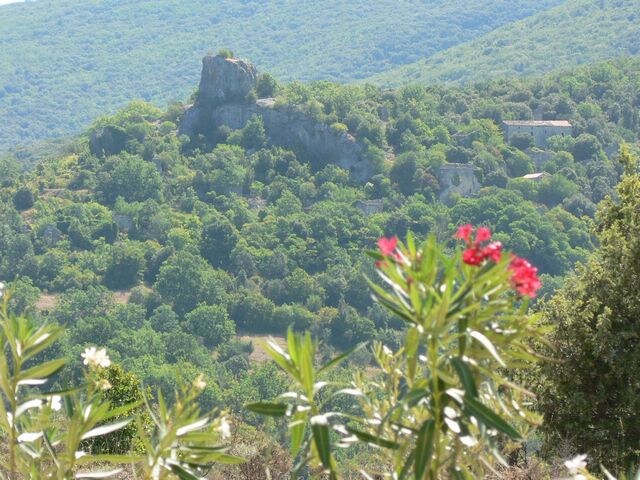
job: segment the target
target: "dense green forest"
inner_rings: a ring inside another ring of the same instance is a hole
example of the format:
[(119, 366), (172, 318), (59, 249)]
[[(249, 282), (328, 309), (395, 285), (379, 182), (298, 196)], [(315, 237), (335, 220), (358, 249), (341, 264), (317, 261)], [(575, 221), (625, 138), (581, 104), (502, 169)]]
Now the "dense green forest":
[(555, 70), (622, 56), (632, 56), (640, 54), (640, 46), (637, 40), (640, 35), (640, 3), (636, 0), (603, 1), (585, 0), (570, 0), (556, 7), (499, 28), (483, 36), (420, 60), (412, 64), (392, 69), (372, 77), (370, 81), (390, 86), (399, 86), (409, 83), (432, 83), (436, 82), (465, 83), (493, 78), (523, 75), (536, 75)]
[(0, 377), (0, 478), (101, 478), (259, 480), (284, 478), (436, 480), (450, 478), (615, 480), (640, 479), (640, 351), (638, 347), (640, 312), (640, 0), (443, 1), (320, 2), (239, 0), (205, 1), (34, 0), (0, 7)]
[(350, 80), (366, 78), (395, 66), (410, 63), (478, 37), (506, 24), (558, 5), (562, 0), (453, 2), (443, 1), (367, 1), (275, 2), (229, 0), (214, 2), (202, 0), (182, 2), (176, 0), (112, 1), (41, 0), (3, 6), (0, 15), (0, 117), (0, 149), (78, 132), (99, 114), (112, 113), (131, 99), (140, 98), (164, 107), (167, 101), (186, 98), (197, 81), (197, 66), (200, 58), (210, 50), (225, 45), (283, 80)]
[[(262, 76), (257, 89), (276, 93), (274, 111), (294, 111), (340, 138), (354, 139), (373, 171), (368, 179), (356, 179), (350, 171), (316, 157), (302, 145), (292, 150), (275, 145), (257, 114), (240, 130), (221, 125), (212, 136), (179, 134), (184, 107), (174, 103), (166, 112), (138, 100), (113, 116), (102, 117), (59, 158), (40, 163), (31, 174), (21, 174), (17, 163), (7, 156), (2, 160), (0, 278), (14, 286), (13, 306), (17, 312), (28, 311), (68, 327), (62, 350), (72, 359), (89, 343), (108, 346), (114, 359), (149, 383), (171, 391), (177, 365), (185, 376), (204, 371), (209, 385), (205, 402), (239, 409), (241, 400), (269, 396), (278, 378), (267, 366), (248, 362), (254, 346), (237, 335), (281, 334), (289, 326), (312, 330), (329, 352), (380, 337), (390, 346), (401, 337), (400, 324), (371, 300), (364, 275), (373, 273), (371, 262), (363, 255), (382, 235), (435, 234), (442, 242), (450, 239), (456, 225), (470, 223), (491, 226), (499, 240), (540, 267), (547, 293), (594, 247), (591, 225), (596, 203), (612, 193), (623, 167), (607, 156), (615, 156), (619, 141), (637, 143), (640, 132), (638, 62), (620, 61), (585, 68), (563, 75), (528, 81), (504, 80), (463, 88), (411, 86), (391, 92), (368, 86), (344, 86), (328, 82), (275, 84), (267, 74)], [(498, 123), (504, 119), (527, 119), (542, 108), (546, 117), (570, 119), (574, 126), (573, 136), (550, 138), (539, 170), (532, 159), (542, 151), (531, 147), (531, 139), (515, 137), (507, 145)], [(440, 170), (450, 164), (468, 165), (481, 188), (466, 198), (443, 182)], [(549, 173), (538, 181), (521, 177), (538, 170)], [(255, 103), (255, 93), (240, 104)]]

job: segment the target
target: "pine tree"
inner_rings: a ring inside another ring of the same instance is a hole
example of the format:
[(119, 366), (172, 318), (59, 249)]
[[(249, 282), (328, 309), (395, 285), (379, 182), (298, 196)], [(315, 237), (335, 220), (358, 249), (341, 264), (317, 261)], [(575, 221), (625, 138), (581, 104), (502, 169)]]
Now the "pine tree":
[(640, 177), (637, 171), (636, 163), (627, 146), (622, 145), (619, 158), (626, 171), (617, 189), (617, 199), (607, 198), (601, 203), (596, 219), (596, 233), (600, 245), (544, 308), (544, 316), (555, 327), (552, 339), (560, 364), (550, 364), (547, 368), (547, 383), (542, 400), (546, 428), (553, 438), (570, 440), (579, 453), (588, 453), (592, 461), (615, 467), (621, 467), (631, 462), (637, 462), (640, 451), (640, 338)]

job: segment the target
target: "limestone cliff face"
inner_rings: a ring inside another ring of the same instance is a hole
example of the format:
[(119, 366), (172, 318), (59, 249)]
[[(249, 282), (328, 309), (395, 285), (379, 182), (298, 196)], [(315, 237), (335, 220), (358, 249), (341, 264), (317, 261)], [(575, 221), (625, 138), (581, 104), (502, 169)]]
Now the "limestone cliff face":
[(292, 106), (277, 107), (272, 99), (261, 99), (255, 102), (247, 102), (247, 94), (255, 85), (257, 75), (254, 67), (240, 60), (205, 56), (198, 98), (193, 106), (186, 111), (180, 126), (180, 132), (190, 136), (200, 134), (210, 137), (214, 135), (218, 127), (225, 125), (232, 129), (242, 129), (254, 114), (261, 117), (271, 144), (303, 152), (313, 161), (320, 164), (334, 163), (350, 171), (354, 179), (364, 182), (374, 174), (373, 166), (364, 159), (365, 148), (349, 134), (334, 131), (327, 125), (316, 121)]
[(226, 58), (219, 56), (204, 56), (197, 103), (202, 106), (213, 106), (232, 101), (243, 101), (256, 85), (257, 81), (257, 72), (254, 66), (244, 61), (238, 59)]

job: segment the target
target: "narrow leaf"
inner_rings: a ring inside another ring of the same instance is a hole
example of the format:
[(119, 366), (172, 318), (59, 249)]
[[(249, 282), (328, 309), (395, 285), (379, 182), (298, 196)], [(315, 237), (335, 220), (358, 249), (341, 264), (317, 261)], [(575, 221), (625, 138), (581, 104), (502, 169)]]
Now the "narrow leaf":
[(416, 443), (414, 465), (414, 470), (415, 478), (422, 479), (426, 469), (430, 463), (434, 448), (434, 441), (435, 421), (431, 419), (424, 422), (419, 432)]
[(379, 446), (384, 448), (391, 449), (396, 449), (400, 447), (396, 442), (373, 435), (369, 433), (358, 430), (347, 426), (345, 427), (348, 432), (356, 436), (360, 440), (367, 443)]
[(181, 480), (201, 480), (201, 479), (179, 464), (172, 462), (171, 463), (167, 462), (170, 466), (171, 471), (177, 475)]
[(286, 414), (288, 406), (285, 404), (280, 403), (260, 402), (253, 403), (245, 404), (245, 408), (258, 414), (278, 417)]
[(326, 425), (316, 424), (312, 424), (312, 431), (315, 444), (318, 454), (322, 463), (325, 468), (333, 472), (333, 470), (329, 434), (329, 427)]
[(482, 423), (489, 427), (494, 428), (507, 435), (514, 440), (521, 440), (521, 435), (511, 425), (490, 409), (475, 399), (465, 396), (463, 400), (466, 409)]
[(84, 472), (79, 472), (75, 474), (75, 479), (96, 479), (109, 478), (113, 477), (118, 474), (123, 470), (121, 469), (113, 469), (115, 470), (106, 471), (98, 472), (100, 471)]
[(58, 372), (66, 363), (66, 359), (57, 359), (41, 363), (43, 364), (36, 365), (24, 371), (19, 375), (18, 380), (22, 382), (37, 379), (42, 379), (47, 378)]
[(305, 424), (305, 420), (308, 412), (300, 411), (294, 415), (293, 420), (290, 425), (291, 435), (291, 441), (290, 448), (291, 456), (295, 458), (300, 450), (304, 438)]
[(485, 335), (480, 332), (476, 331), (471, 331), (470, 336), (480, 342), (489, 352), (503, 368), (507, 366), (498, 353), (493, 344)]
[(451, 359), (451, 363), (456, 371), (457, 374), (467, 394), (474, 398), (477, 398), (478, 393), (473, 375), (468, 366), (462, 359), (455, 357)]
[(196, 421), (181, 427), (176, 430), (176, 436), (179, 437), (191, 432), (199, 430), (206, 426), (209, 422), (209, 418), (207, 416)]
[(94, 437), (99, 436), (105, 435), (112, 432), (116, 431), (124, 427), (130, 423), (132, 419), (128, 419), (122, 421), (94, 428), (85, 433), (81, 438), (83, 440)]
[(366, 346), (368, 342), (363, 342), (349, 349), (343, 353), (334, 358), (318, 370), (318, 374), (328, 370), (333, 367), (337, 365), (343, 361), (355, 352), (360, 350)]

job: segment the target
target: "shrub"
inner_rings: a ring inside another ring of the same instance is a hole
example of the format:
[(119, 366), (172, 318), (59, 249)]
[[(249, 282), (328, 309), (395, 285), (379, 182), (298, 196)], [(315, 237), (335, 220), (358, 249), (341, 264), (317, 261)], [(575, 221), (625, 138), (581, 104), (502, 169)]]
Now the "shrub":
[(580, 452), (588, 452), (592, 461), (618, 468), (639, 460), (640, 430), (640, 397), (638, 393), (638, 373), (640, 369), (640, 353), (637, 342), (637, 336), (640, 329), (640, 303), (638, 295), (640, 288), (640, 243), (638, 236), (640, 225), (640, 176), (627, 149), (623, 147), (620, 155), (628, 170), (617, 189), (618, 202), (607, 198), (599, 208), (597, 229), (600, 246), (566, 283), (544, 308), (544, 318), (553, 327), (552, 342), (562, 362), (548, 367), (546, 374), (547, 381), (542, 403), (546, 420), (545, 429), (555, 440), (559, 437), (571, 440)]
[[(64, 331), (52, 323), (36, 323), (25, 317), (16, 317), (8, 312), (9, 294), (4, 294), (0, 308), (0, 377), (0, 448), (3, 452), (0, 473), (1, 478), (112, 478), (124, 470), (113, 465), (132, 465), (138, 478), (147, 479), (171, 478), (175, 473), (181, 478), (194, 478), (200, 469), (213, 463), (239, 463), (241, 459), (225, 453), (226, 448), (221, 442), (230, 437), (230, 427), (224, 416), (202, 415), (197, 401), (206, 386), (201, 376), (191, 384), (181, 383), (170, 406), (158, 393), (158, 408), (152, 415), (147, 401), (142, 408), (139, 401), (142, 395), (136, 379), (112, 364), (104, 348), (87, 347), (82, 355), (85, 367), (83, 384), (77, 388), (67, 388), (59, 392), (48, 392), (44, 386), (66, 365), (64, 358), (42, 359), (43, 351), (50, 352)], [(127, 449), (135, 436), (139, 441), (136, 456)], [(123, 452), (122, 455), (97, 455), (91, 450)], [(0, 283), (0, 298), (3, 294), (4, 284)]]
[(33, 207), (34, 203), (34, 198), (33, 194), (30, 189), (26, 187), (22, 187), (16, 191), (13, 197), (13, 202), (15, 207), (18, 211), (22, 211), (27, 210)]
[(229, 49), (226, 48), (222, 48), (218, 51), (217, 56), (223, 57), (221, 58), (229, 59), (234, 57), (234, 53)]
[[(372, 351), (382, 375), (374, 379), (355, 373), (350, 384), (325, 383), (327, 369), (348, 357), (349, 351), (320, 368), (314, 368), (316, 346), (309, 333), (301, 336), (289, 330), (287, 353), (272, 341), (266, 346), (272, 358), (292, 379), (295, 389), (279, 397), (280, 401), (251, 403), (247, 407), (256, 412), (277, 417), (290, 414), (291, 453), (302, 459), (300, 466), (323, 469), (332, 480), (340, 477), (335, 448), (360, 443), (378, 447), (378, 470), (364, 476), (390, 475), (399, 478), (482, 478), (493, 457), (499, 457), (498, 447), (514, 448), (527, 434), (530, 425), (537, 423), (538, 417), (526, 409), (527, 392), (515, 383), (509, 369), (537, 359), (531, 348), (531, 341), (541, 338), (542, 332), (533, 318), (526, 315), (527, 297), (534, 297), (540, 285), (535, 269), (525, 260), (503, 252), (500, 242), (491, 242), (489, 229), (478, 228), (474, 239), (472, 226), (464, 225), (455, 236), (466, 243), (464, 251), (458, 250), (450, 259), (433, 236), (419, 246), (409, 234), (406, 246), (399, 244), (396, 238), (379, 240), (380, 252), (372, 253), (384, 286), (370, 283), (376, 299), (404, 322), (407, 328), (403, 346), (396, 352), (379, 342), (374, 343)], [(354, 399), (345, 411), (329, 411), (336, 395)]]
[(265, 98), (274, 97), (276, 93), (277, 87), (277, 81), (273, 76), (268, 73), (262, 73), (258, 78), (256, 88), (256, 92), (259, 98)]

